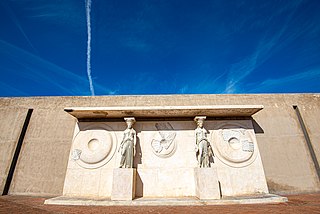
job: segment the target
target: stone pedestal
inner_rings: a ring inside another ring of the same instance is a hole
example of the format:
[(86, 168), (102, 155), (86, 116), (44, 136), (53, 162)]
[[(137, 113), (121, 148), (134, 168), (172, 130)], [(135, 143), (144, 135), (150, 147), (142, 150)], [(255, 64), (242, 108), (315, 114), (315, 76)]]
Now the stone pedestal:
[(196, 196), (200, 199), (220, 199), (220, 192), (219, 183), (217, 177), (217, 172), (216, 168), (196, 168), (194, 169), (195, 175), (195, 180)]
[(130, 200), (134, 199), (135, 195), (136, 177), (136, 169), (130, 168), (118, 168), (113, 170), (113, 178), (112, 189), (111, 200)]

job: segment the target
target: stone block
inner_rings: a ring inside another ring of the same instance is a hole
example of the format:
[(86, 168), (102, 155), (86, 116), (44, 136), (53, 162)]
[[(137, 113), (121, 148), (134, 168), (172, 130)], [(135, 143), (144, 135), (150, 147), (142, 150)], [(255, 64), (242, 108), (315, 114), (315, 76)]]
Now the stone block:
[(200, 199), (220, 199), (220, 191), (219, 184), (217, 176), (217, 172), (216, 168), (195, 168), (194, 173), (195, 171), (195, 184), (196, 196)]
[(117, 168), (113, 170), (113, 178), (112, 189), (111, 200), (130, 200), (134, 199), (135, 195), (136, 181), (136, 169), (130, 168)]

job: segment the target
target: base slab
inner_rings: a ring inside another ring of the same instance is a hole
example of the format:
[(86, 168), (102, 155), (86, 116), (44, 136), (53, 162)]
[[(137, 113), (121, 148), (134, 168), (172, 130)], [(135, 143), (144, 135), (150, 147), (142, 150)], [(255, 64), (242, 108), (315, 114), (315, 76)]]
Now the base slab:
[(113, 180), (112, 189), (111, 200), (132, 200), (135, 196), (136, 176), (136, 169), (132, 168), (117, 168), (113, 170)]
[(219, 183), (217, 177), (217, 172), (216, 168), (196, 168), (194, 169), (195, 173), (195, 178), (196, 196), (201, 200), (220, 199), (220, 192)]
[(63, 196), (45, 200), (45, 204), (60, 205), (73, 205), (96, 206), (191, 206), (214, 205), (221, 205), (244, 204), (253, 204), (276, 203), (283, 203), (288, 201), (288, 198), (272, 194), (265, 194), (267, 195), (251, 196), (235, 197), (231, 197), (214, 200), (200, 200), (195, 197), (177, 198), (137, 198), (131, 201), (114, 201), (109, 198), (74, 198)]

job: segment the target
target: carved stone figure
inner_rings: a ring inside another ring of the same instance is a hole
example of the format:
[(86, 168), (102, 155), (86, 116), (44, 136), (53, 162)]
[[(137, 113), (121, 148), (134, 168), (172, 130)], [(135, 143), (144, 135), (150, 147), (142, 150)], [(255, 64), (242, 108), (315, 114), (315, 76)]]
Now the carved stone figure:
[(176, 148), (176, 144), (175, 140), (176, 134), (175, 130), (169, 122), (160, 122), (155, 124), (155, 128), (158, 130), (158, 134), (154, 136), (156, 137), (151, 141), (151, 147), (154, 154), (159, 157), (164, 158), (170, 157), (170, 156), (174, 154)]
[(126, 122), (127, 126), (127, 128), (124, 132), (124, 134), (122, 142), (120, 143), (120, 147), (118, 151), (122, 152), (121, 153), (120, 169), (121, 168), (133, 168), (133, 161), (135, 153), (136, 139), (136, 132), (133, 128), (133, 124), (135, 123), (135, 118), (133, 117), (129, 117), (131, 118), (124, 118)]
[(198, 116), (194, 119), (197, 124), (197, 128), (195, 129), (196, 147), (196, 151), (198, 163), (198, 167), (203, 168), (210, 167), (210, 162), (209, 158), (213, 155), (211, 147), (206, 135), (210, 133), (203, 127), (204, 120), (207, 118), (204, 116)]
[(79, 149), (74, 149), (71, 154), (71, 158), (74, 160), (78, 160), (80, 157), (82, 151)]

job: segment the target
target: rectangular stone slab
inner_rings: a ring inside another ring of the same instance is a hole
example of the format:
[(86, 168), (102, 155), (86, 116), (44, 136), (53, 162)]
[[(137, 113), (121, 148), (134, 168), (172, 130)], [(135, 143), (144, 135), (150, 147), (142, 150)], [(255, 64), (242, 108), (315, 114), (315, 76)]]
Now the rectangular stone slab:
[(113, 170), (113, 178), (112, 189), (111, 200), (130, 200), (134, 199), (135, 195), (136, 179), (136, 169), (130, 168), (117, 168)]
[(217, 170), (214, 168), (195, 168), (195, 181), (196, 195), (200, 200), (215, 199), (220, 199), (220, 192), (219, 183), (217, 177)]
[(142, 106), (120, 107), (66, 107), (64, 110), (70, 114), (78, 119), (95, 119), (112, 118), (135, 117), (193, 117), (197, 116), (218, 117), (248, 117), (263, 109), (263, 105), (214, 105), (210, 106), (205, 106)]

